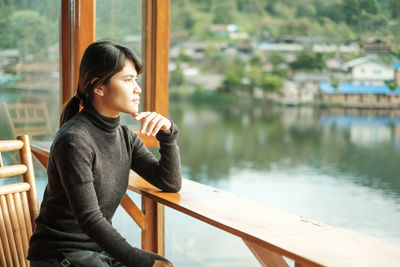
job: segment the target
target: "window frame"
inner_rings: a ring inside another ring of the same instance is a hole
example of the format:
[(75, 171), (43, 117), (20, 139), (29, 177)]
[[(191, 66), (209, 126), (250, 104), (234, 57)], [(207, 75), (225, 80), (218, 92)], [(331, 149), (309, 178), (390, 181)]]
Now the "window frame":
[[(144, 65), (143, 80), (143, 86), (144, 109), (157, 112), (168, 118), (169, 95), (168, 84), (169, 41), (170, 5), (170, 0), (142, 0), (142, 52)], [(96, 0), (61, 0), (60, 31), (60, 85), (61, 91), (60, 95), (61, 107), (74, 95), (77, 87), (80, 60), (87, 46), (96, 40), (95, 36), (96, 22)]]

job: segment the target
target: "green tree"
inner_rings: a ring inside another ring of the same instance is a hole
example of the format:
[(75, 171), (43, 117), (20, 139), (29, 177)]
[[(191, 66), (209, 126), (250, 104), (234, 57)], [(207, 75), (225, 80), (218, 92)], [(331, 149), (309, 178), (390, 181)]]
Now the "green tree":
[(377, 14), (381, 12), (380, 7), (377, 1), (375, 0), (360, 0), (360, 7), (368, 13), (373, 14)]
[(242, 89), (243, 85), (243, 80), (245, 77), (245, 68), (244, 63), (241, 59), (237, 58), (236, 57), (233, 63), (233, 64), (226, 68), (225, 76), (223, 82), (223, 86), (222, 90), (228, 93), (232, 93), (241, 89)]
[(284, 62), (284, 60), (281, 54), (282, 53), (277, 52), (273, 52), (269, 57), (270, 62), (276, 67), (279, 64), (283, 62)]
[(313, 55), (306, 51), (303, 51), (297, 55), (297, 59), (290, 64), (290, 66), (294, 69), (322, 69), (325, 67), (325, 63), (323, 59), (323, 57), (321, 53), (317, 53)]
[(385, 29), (387, 27), (388, 21), (386, 17), (382, 14), (375, 15), (367, 13), (363, 10), (362, 13), (359, 17), (359, 22), (360, 20), (359, 26), (358, 26), (361, 31), (368, 31), (373, 32), (377, 31), (381, 29)]
[(249, 80), (249, 95), (252, 96), (254, 95), (254, 89), (261, 86), (261, 83), (264, 75), (265, 75), (262, 69), (262, 65), (260, 64), (255, 64), (251, 66), (251, 70), (248, 72), (247, 77)]
[(398, 0), (390, 0), (389, 5), (390, 14), (393, 19), (399, 19), (400, 17), (400, 1)]
[(0, 9), (0, 47), (1, 49), (14, 48), (15, 46), (15, 34), (11, 26), (11, 22), (12, 14), (11, 8), (7, 6), (2, 6)]
[(393, 91), (396, 90), (399, 85), (398, 85), (396, 81), (392, 80), (391, 81), (387, 81), (386, 83), (389, 88)]
[(358, 15), (361, 13), (360, 0), (347, 0), (343, 2), (343, 7), (342, 11), (344, 15), (345, 20), (348, 24), (353, 25), (358, 21)]
[(266, 92), (279, 92), (283, 85), (283, 81), (282, 80), (279, 76), (275, 75), (265, 75), (262, 80), (260, 84), (260, 87)]
[(14, 35), (13, 43), (14, 47), (18, 47), (21, 53), (22, 57), (39, 52), (46, 52), (47, 48), (56, 40), (52, 40), (56, 34), (56, 29), (52, 23), (48, 21), (36, 11), (28, 10), (21, 10), (14, 13), (11, 18), (11, 25), (12, 31)]
[(297, 6), (297, 10), (296, 15), (299, 17), (305, 17), (310, 18), (315, 16), (317, 12), (315, 7), (314, 6), (309, 4), (310, 3), (303, 2), (299, 2)]
[(261, 57), (258, 55), (252, 55), (249, 60), (250, 65), (253, 66), (261, 66), (262, 64)]
[(214, 18), (213, 22), (217, 24), (231, 24), (235, 22), (235, 15), (237, 11), (237, 7), (236, 2), (228, 0), (220, 0), (218, 1), (213, 1), (213, 8)]
[(185, 81), (185, 76), (184, 78), (183, 72), (180, 66), (180, 64), (177, 64), (176, 67), (176, 69), (170, 72), (170, 84), (172, 87), (176, 87), (178, 88), (183, 85)]

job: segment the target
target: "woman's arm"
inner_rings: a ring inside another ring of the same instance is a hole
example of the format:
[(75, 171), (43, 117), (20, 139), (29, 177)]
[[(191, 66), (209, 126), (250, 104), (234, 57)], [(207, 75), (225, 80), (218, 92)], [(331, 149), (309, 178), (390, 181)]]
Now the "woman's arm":
[(132, 140), (133, 146), (131, 168), (150, 183), (162, 190), (168, 192), (178, 192), (181, 188), (182, 181), (181, 174), (181, 164), (179, 150), (177, 143), (178, 129), (172, 122), (159, 114), (152, 112), (144, 112), (139, 114), (135, 114), (134, 118), (142, 122), (141, 132), (155, 135), (160, 143), (160, 160), (157, 160), (151, 152), (145, 147), (143, 143), (137, 135), (132, 132)]

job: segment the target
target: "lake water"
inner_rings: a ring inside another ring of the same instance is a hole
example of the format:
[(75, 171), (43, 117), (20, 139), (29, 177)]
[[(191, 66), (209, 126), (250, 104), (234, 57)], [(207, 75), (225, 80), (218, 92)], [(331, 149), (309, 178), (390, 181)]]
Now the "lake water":
[[(323, 109), (308, 107), (282, 107), (264, 103), (197, 103), (172, 100), (170, 104), (170, 116), (180, 129), (179, 143), (182, 159), (184, 177), (299, 215), (321, 222), (350, 229), (400, 247), (400, 112), (384, 110)], [(166, 255), (178, 266), (260, 266), (240, 239), (166, 207)], [(7, 102), (44, 101), (47, 105), (51, 127), (47, 135), (33, 138), (50, 140), (57, 130), (58, 112), (58, 94), (38, 92), (29, 94), (0, 92), (0, 139), (12, 138), (10, 121), (5, 112)], [(133, 245), (140, 246), (140, 230), (120, 208), (114, 219), (114, 225)], [(37, 181), (41, 198), (46, 182), (46, 174), (35, 161)], [(141, 200), (133, 193), (129, 193), (139, 205)], [(127, 115), (121, 118), (126, 123), (133, 123)], [(5, 162), (13, 161), (12, 157)]]

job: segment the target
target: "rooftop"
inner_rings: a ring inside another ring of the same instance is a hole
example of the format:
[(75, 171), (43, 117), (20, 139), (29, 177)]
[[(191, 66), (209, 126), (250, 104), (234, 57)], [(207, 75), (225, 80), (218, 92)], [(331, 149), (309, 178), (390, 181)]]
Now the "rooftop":
[(394, 91), (390, 90), (390, 89), (386, 84), (382, 85), (360, 84), (344, 83), (340, 83), (338, 87), (334, 88), (331, 83), (327, 82), (319, 82), (319, 86), (322, 93), (333, 94), (337, 93), (344, 94), (373, 94), (396, 95), (400, 95), (400, 86)]

